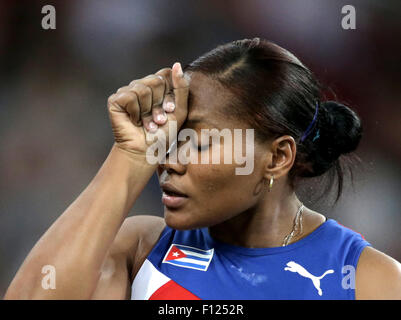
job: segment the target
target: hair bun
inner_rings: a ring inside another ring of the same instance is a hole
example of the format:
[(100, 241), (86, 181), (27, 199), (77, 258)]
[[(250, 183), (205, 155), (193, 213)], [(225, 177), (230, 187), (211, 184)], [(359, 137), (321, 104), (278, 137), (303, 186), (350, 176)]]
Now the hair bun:
[(325, 142), (332, 151), (332, 155), (337, 158), (342, 154), (350, 153), (356, 149), (362, 137), (362, 126), (360, 118), (355, 112), (345, 105), (335, 101), (327, 101), (321, 103), (321, 107), (324, 111), (325, 115), (323, 122), (320, 126), (325, 132), (326, 140)]
[(361, 120), (355, 112), (346, 106), (336, 101), (327, 101), (320, 103), (318, 119), (319, 138), (315, 141), (309, 139), (308, 147), (309, 149), (309, 159), (312, 163), (312, 170), (303, 172), (300, 176), (308, 177), (319, 176), (329, 170), (335, 163), (339, 159), (340, 155), (350, 153), (356, 149), (361, 139), (362, 133), (362, 129)]

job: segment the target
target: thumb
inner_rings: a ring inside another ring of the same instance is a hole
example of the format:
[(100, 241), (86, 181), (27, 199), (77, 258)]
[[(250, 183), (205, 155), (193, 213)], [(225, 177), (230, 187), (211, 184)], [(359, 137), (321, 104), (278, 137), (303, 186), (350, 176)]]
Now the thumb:
[(183, 88), (187, 88), (189, 85), (189, 81), (188, 77), (184, 75), (181, 64), (179, 62), (175, 62), (172, 68), (172, 74), (173, 88), (176, 89)]
[(190, 80), (188, 75), (184, 75), (180, 62), (176, 62), (172, 68), (172, 80), (175, 99), (175, 103), (176, 107), (175, 109), (175, 113), (179, 127), (180, 127), (185, 120), (187, 116), (188, 108), (188, 104), (187, 106), (188, 100), (189, 88)]

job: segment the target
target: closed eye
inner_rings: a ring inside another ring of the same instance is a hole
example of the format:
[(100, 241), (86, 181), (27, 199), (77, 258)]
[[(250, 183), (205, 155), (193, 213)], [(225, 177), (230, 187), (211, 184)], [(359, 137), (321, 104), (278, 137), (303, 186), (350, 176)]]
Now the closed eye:
[(201, 152), (207, 150), (209, 148), (209, 144), (201, 145), (199, 145), (195, 143), (192, 144), (194, 148), (198, 150), (198, 152)]
[(197, 148), (199, 152), (201, 152), (207, 150), (209, 148), (209, 144), (201, 146), (198, 145)]

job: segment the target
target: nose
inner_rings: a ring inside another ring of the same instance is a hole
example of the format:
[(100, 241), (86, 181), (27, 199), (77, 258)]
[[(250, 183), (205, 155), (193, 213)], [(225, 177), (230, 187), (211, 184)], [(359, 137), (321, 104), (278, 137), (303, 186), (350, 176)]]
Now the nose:
[[(174, 173), (180, 175), (186, 174), (185, 173), (187, 169), (187, 165), (180, 163), (179, 158), (178, 156), (171, 156), (171, 153), (175, 152), (174, 147), (169, 151), (171, 152), (167, 153), (165, 158), (163, 162), (166, 162), (164, 163), (160, 163), (157, 170), (158, 170), (158, 173), (159, 177), (162, 173), (162, 172), (166, 170), (168, 174), (170, 174)], [(178, 154), (178, 152), (180, 150), (176, 150)]]
[(185, 174), (186, 170), (186, 166), (182, 164), (181, 164), (176, 161), (177, 163), (175, 163), (167, 162), (163, 164), (159, 164), (158, 169), (157, 168), (159, 177), (161, 175), (163, 171), (167, 171), (168, 174), (172, 174), (174, 173), (180, 175), (181, 175)]

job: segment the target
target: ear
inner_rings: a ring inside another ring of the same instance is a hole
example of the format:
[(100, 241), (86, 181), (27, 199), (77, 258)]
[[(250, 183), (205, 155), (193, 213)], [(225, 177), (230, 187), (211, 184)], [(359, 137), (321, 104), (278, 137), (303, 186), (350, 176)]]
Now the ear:
[(265, 170), (265, 177), (268, 181), (273, 175), (275, 179), (279, 178), (288, 174), (293, 165), (295, 161), (296, 153), (296, 143), (293, 137), (289, 135), (285, 135), (277, 138), (271, 144), (271, 148), (268, 161)]

